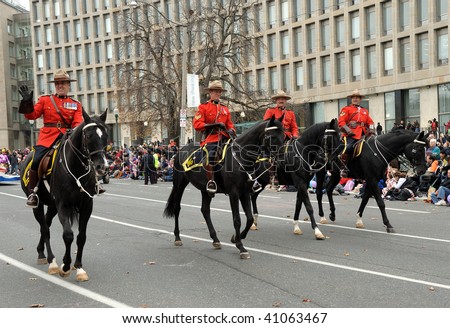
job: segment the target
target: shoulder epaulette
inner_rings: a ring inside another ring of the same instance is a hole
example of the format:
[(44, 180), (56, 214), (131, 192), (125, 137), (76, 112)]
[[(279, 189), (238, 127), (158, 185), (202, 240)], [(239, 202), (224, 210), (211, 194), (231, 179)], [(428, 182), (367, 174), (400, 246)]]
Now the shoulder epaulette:
[(70, 99), (80, 104), (81, 106), (81, 102), (76, 99), (72, 98), (74, 97), (69, 97)]

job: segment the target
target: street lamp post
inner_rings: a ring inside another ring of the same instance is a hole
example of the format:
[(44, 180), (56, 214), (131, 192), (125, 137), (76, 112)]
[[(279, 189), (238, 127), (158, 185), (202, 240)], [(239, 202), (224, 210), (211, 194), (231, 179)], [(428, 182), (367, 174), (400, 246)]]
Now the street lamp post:
[(117, 108), (117, 107), (113, 110), (115, 118), (116, 138), (115, 142), (114, 142), (116, 146), (120, 146), (119, 145), (120, 140), (119, 137), (118, 122), (119, 112)]
[(31, 145), (29, 146), (33, 147), (34, 145), (34, 122), (36, 121), (32, 120), (29, 120), (30, 126), (30, 137)]

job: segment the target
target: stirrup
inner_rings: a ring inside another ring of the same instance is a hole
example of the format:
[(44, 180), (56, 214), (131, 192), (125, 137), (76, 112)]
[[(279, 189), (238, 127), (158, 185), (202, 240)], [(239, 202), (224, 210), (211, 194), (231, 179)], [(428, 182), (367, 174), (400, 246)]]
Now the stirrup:
[(213, 180), (209, 180), (206, 187), (206, 191), (209, 193), (213, 193), (213, 194), (217, 192), (217, 185), (215, 181)]
[(262, 186), (256, 179), (252, 187), (253, 192), (256, 193), (262, 190)]
[(32, 208), (37, 208), (39, 203), (39, 198), (36, 193), (32, 192), (34, 193), (30, 193), (27, 199), (26, 206)]

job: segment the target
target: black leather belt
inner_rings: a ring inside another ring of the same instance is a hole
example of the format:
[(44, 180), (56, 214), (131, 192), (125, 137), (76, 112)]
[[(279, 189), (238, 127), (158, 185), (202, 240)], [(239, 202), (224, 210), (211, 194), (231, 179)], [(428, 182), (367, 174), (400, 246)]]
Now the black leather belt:
[(70, 128), (72, 127), (67, 124), (64, 124), (60, 122), (56, 123), (44, 123), (44, 127), (49, 127), (66, 128)]

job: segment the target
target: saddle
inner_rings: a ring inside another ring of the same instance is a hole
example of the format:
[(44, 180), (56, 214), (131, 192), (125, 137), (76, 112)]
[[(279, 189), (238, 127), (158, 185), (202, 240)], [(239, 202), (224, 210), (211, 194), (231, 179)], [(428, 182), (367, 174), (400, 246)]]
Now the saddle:
[[(55, 145), (48, 150), (41, 160), (37, 171), (39, 180), (44, 179), (42, 178), (48, 179), (52, 172), (55, 162), (57, 153), (58, 153), (61, 141), (58, 141)], [(28, 172), (31, 168), (32, 160), (27, 165), (23, 176), (24, 178), (24, 183), (26, 187), (29, 181), (27, 177), (28, 177)]]
[[(353, 152), (350, 157), (349, 159), (353, 159), (356, 158), (361, 155), (364, 143), (365, 138), (364, 134), (360, 139), (353, 144)], [(347, 138), (345, 135), (343, 138), (344, 144), (344, 148), (342, 152), (343, 155), (346, 151), (347, 149)]]
[[(205, 144), (203, 147), (196, 148), (189, 154), (187, 158), (182, 164), (182, 166), (185, 171), (186, 172), (198, 167), (203, 167), (205, 160), (207, 165), (208, 163), (209, 165), (208, 152)], [(215, 163), (215, 165), (220, 164), (224, 161), (225, 155), (229, 144), (232, 139), (228, 139), (226, 143), (219, 147), (217, 151), (217, 156), (218, 160)]]

